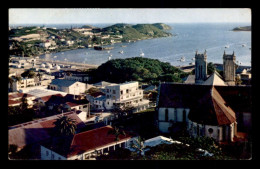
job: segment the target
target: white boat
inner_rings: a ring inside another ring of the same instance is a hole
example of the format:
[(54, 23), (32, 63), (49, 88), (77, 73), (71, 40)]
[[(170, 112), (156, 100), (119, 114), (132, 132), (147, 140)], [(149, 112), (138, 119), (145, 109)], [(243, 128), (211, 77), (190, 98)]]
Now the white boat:
[(109, 55), (108, 60), (111, 60), (111, 57)]
[(112, 57), (112, 54), (109, 55)]
[(57, 58), (57, 56), (54, 56), (54, 58)]
[(107, 53), (110, 53), (110, 51), (107, 51)]
[(119, 53), (123, 54), (124, 52), (123, 51), (119, 51)]
[(195, 60), (195, 57), (194, 57), (190, 60)]
[(184, 62), (185, 61), (185, 57), (183, 55), (180, 60), (182, 62)]
[(60, 54), (65, 54), (63, 52)]
[(226, 45), (225, 48), (229, 48), (229, 45)]
[(143, 51), (141, 49), (140, 56), (141, 57), (145, 56), (144, 55)]
[(189, 65), (195, 65), (195, 63), (194, 62), (190, 62)]
[(242, 44), (242, 47), (245, 47), (246, 45), (247, 44)]

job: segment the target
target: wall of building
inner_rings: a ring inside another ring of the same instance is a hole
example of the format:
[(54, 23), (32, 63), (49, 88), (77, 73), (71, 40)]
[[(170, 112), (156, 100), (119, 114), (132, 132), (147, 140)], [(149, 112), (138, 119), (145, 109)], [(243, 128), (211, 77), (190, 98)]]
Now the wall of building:
[[(183, 115), (184, 109), (186, 112), (186, 124), (188, 121), (188, 116), (190, 109), (186, 108), (159, 108), (158, 111), (158, 123), (159, 131), (163, 133), (169, 133), (169, 132), (168, 128), (172, 126), (171, 121), (175, 123), (176, 122), (183, 122)], [(168, 109), (168, 121), (166, 121), (166, 115), (165, 117), (166, 109)]]
[(68, 159), (56, 153), (45, 147), (41, 145), (41, 160), (66, 160)]

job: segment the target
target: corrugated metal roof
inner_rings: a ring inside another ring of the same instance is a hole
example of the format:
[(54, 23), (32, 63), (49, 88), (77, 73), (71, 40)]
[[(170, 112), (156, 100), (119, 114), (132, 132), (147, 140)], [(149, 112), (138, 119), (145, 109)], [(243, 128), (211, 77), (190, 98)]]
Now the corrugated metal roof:
[(53, 79), (51, 83), (49, 84), (54, 85), (66, 87), (68, 87), (72, 85), (78, 81), (74, 81), (62, 79)]
[[(8, 134), (8, 143), (17, 145), (19, 147), (24, 147), (25, 145), (37, 143), (44, 140), (49, 139), (51, 136), (51, 132), (54, 126), (53, 122), (57, 120), (62, 115), (54, 115), (56, 116), (52, 116), (38, 120), (32, 121), (14, 126), (9, 127)], [(80, 119), (75, 112), (68, 112), (63, 114), (75, 120), (76, 120), (77, 128), (79, 129), (85, 126), (85, 125)]]

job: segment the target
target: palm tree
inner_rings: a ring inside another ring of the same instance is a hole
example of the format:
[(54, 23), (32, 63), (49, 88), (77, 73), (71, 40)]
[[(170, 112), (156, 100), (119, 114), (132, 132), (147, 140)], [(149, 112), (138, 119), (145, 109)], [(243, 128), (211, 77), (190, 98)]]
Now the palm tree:
[(65, 137), (69, 136), (73, 136), (76, 132), (76, 127), (77, 129), (76, 122), (76, 121), (72, 119), (67, 116), (63, 116), (61, 117), (54, 122), (55, 128), (54, 126), (54, 131), (57, 137), (58, 136)]
[(119, 137), (121, 135), (122, 135), (126, 136), (125, 132), (121, 129), (117, 127), (114, 127), (114, 128), (108, 131), (108, 135), (114, 135), (115, 136), (115, 140), (116, 142), (120, 140)]
[(12, 87), (13, 83), (14, 83), (14, 79), (12, 77), (8, 77), (9, 88), (11, 91)]
[(143, 143), (143, 142), (140, 136), (136, 139), (133, 140), (136, 142), (132, 143), (131, 147), (135, 149), (137, 152), (138, 150), (140, 157), (142, 153), (143, 152), (145, 147), (146, 147)]

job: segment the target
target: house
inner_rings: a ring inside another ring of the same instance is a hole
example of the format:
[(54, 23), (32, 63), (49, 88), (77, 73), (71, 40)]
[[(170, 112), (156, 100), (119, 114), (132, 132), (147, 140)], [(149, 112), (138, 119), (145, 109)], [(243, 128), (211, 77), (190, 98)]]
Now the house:
[(68, 80), (62, 79), (53, 79), (51, 83), (49, 84), (48, 89), (60, 91), (65, 92), (69, 94), (73, 94), (78, 95), (85, 92), (86, 90), (87, 85), (85, 83)]
[(114, 108), (114, 105), (118, 105), (121, 107), (133, 107), (136, 109), (133, 111), (139, 111), (147, 109), (149, 106), (149, 100), (144, 99), (143, 96), (143, 90), (139, 88), (139, 86), (138, 82), (125, 82), (127, 83), (117, 84), (112, 84), (105, 86), (104, 90), (103, 90), (105, 93), (105, 97), (101, 97), (94, 99), (94, 106), (98, 106), (100, 110), (110, 110)]
[(100, 92), (94, 92), (96, 93), (87, 94), (86, 96), (90, 103), (92, 109), (93, 108), (99, 108), (95, 106), (94, 103), (95, 99), (97, 102), (97, 98), (99, 98), (106, 95), (104, 94), (106, 93)]
[(74, 41), (67, 40), (66, 42), (65, 40), (65, 44), (69, 46), (72, 46), (74, 43)]
[(212, 137), (218, 141), (233, 141), (238, 129), (241, 131), (246, 129), (250, 129), (251, 111), (251, 86), (224, 86), (202, 85), (186, 84), (162, 83), (159, 87), (159, 93), (157, 103), (157, 110), (158, 112), (157, 123), (160, 133), (169, 133), (174, 130), (174, 127), (181, 123), (186, 126), (190, 135), (195, 137), (200, 136), (205, 136)]
[(22, 98), (26, 98), (26, 100), (28, 104), (29, 109), (31, 106), (32, 108), (32, 106), (34, 102), (32, 101), (36, 98), (34, 96), (29, 94), (23, 93), (10, 93), (12, 94), (8, 94), (8, 106), (19, 106), (22, 102)]
[[(19, 150), (23, 148), (28, 145), (36, 145), (47, 140), (51, 138), (52, 133), (54, 126), (53, 122), (54, 122), (63, 115), (61, 115), (61, 114), (57, 115), (56, 115), (24, 123), (12, 126), (9, 126), (8, 135), (8, 143), (9, 145), (14, 144), (12, 145), (17, 145)], [(86, 126), (74, 112), (66, 112), (68, 113), (63, 113), (64, 116), (68, 116), (70, 118), (74, 119), (76, 122), (77, 128), (77, 132), (78, 132), (83, 128)], [(37, 150), (32, 150), (35, 151)]]
[[(64, 97), (60, 95), (54, 95), (50, 96), (46, 102), (45, 103), (45, 104), (48, 108), (50, 110), (54, 109), (56, 107), (62, 106), (62, 109), (66, 111), (70, 111), (71, 110), (76, 111), (74, 112), (81, 110), (79, 111), (82, 111), (77, 113), (85, 112), (86, 116), (84, 118), (85, 121), (90, 115), (90, 104), (89, 102), (84, 96), (67, 94), (65, 97)], [(81, 114), (80, 116), (82, 116)]]
[(74, 71), (69, 71), (67, 74), (66, 72), (64, 77), (66, 80), (70, 80), (82, 82), (87, 82), (91, 79), (88, 74), (82, 72)]
[(62, 153), (60, 149), (51, 148), (50, 143), (46, 143), (41, 145), (41, 160), (88, 160), (92, 158), (98, 156), (96, 155), (107, 153), (111, 151), (114, 151), (120, 147), (129, 147), (131, 143), (136, 136), (135, 134), (125, 131), (126, 135), (127, 136), (121, 135), (119, 137), (119, 141), (115, 141), (115, 136), (107, 133), (114, 128), (110, 127), (112, 126), (105, 126), (100, 128), (99, 128), (79, 133), (75, 134), (72, 140), (70, 145), (68, 145), (67, 150), (68, 151), (63, 152)]
[(39, 46), (40, 47), (47, 48), (51, 46), (51, 43), (49, 42), (42, 42), (44, 43), (40, 43)]
[(36, 87), (40, 87), (47, 88), (48, 86), (51, 82), (54, 77), (50, 77), (50, 75), (48, 78), (44, 77), (48, 75), (43, 75), (43, 77), (39, 79), (38, 77), (30, 78), (22, 78), (21, 81), (17, 81), (13, 82), (11, 86), (9, 87), (11, 87), (11, 91), (16, 92), (24, 92), (28, 90), (30, 90)]

